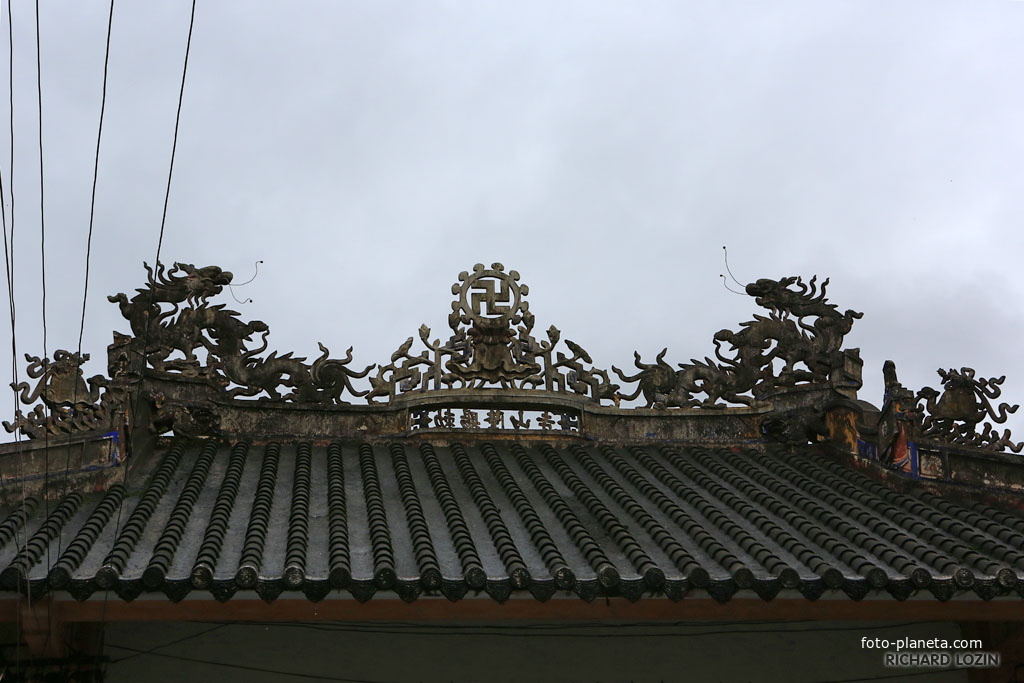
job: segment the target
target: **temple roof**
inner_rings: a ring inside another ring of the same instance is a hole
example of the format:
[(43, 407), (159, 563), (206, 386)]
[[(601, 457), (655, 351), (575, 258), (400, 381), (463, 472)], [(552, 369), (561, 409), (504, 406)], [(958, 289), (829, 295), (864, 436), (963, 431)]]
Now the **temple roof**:
[(904, 599), (917, 592), (943, 600), (968, 592), (987, 599), (1024, 590), (1024, 519), (983, 505), (968, 506), (928, 493), (901, 494), (809, 448), (745, 449), (501, 441), (436, 442), (220, 443), (176, 440), (163, 449), (144, 485), (130, 496), (120, 482), (102, 494), (73, 493), (47, 507), (31, 498), (0, 521), (0, 584), (9, 591), (28, 581), (35, 593), (64, 589), (80, 600), (108, 588), (126, 600), (156, 590), (177, 601), (192, 591), (225, 601), (239, 591), (254, 591), (264, 600), (302, 595), (311, 600), (348, 593), (362, 601), (382, 592), (410, 601), (422, 595), (442, 595), (451, 600), (481, 593), (499, 601), (524, 590), (541, 601), (557, 595), (681, 598), (700, 590), (721, 601), (744, 595), (768, 600), (787, 588), (812, 601), (829, 589), (858, 600), (869, 594)]
[(399, 598), (488, 596), (500, 602), (514, 595), (680, 599), (687, 595), (768, 600), (780, 594), (811, 601), (823, 596), (885, 599), (1019, 596), (1024, 593), (1024, 460), (1005, 452), (1024, 448), (993, 428), (1018, 407), (993, 403), (1005, 378), (978, 378), (970, 368), (940, 370), (943, 390), (903, 388), (891, 363), (884, 367), (886, 392), (880, 409), (862, 400), (859, 350), (842, 348), (844, 337), (861, 314), (827, 302), (825, 280), (792, 278), (751, 282), (745, 290), (768, 314), (713, 335), (714, 356), (671, 366), (662, 351), (650, 364), (635, 354), (633, 373), (596, 367), (584, 349), (551, 326), (538, 341), (520, 275), (497, 264), (461, 273), (454, 285), (447, 341), (424, 325), (382, 364), (356, 369), (324, 348), (312, 364), (289, 353), (267, 353), (269, 326), (208, 302), (232, 280), (221, 268), (177, 264), (169, 271), (158, 265), (136, 297), (112, 296), (131, 326), (108, 347), (108, 376), (82, 377), (85, 354), (58, 351), (52, 360), (28, 356), (28, 382), (15, 387), (30, 410), (4, 426), (31, 439), (0, 448), (0, 591), (65, 592), (80, 600), (111, 590), (127, 601), (147, 592), (227, 600), (236, 595), (316, 599), (350, 596), (361, 602), (381, 593)]

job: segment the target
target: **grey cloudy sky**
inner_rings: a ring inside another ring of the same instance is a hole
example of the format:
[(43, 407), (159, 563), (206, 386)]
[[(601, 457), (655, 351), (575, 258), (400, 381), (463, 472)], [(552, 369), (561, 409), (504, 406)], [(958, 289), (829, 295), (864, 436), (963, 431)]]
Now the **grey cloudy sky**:
[[(220, 265), (245, 281), (262, 258), (259, 277), (236, 294), (255, 302), (233, 309), (271, 325), (271, 347), (314, 357), (321, 340), (338, 356), (351, 344), (358, 364), (381, 362), (423, 322), (443, 334), (455, 276), (478, 262), (500, 261), (523, 275), (540, 331), (552, 323), (591, 352), (597, 366), (630, 366), (634, 348), (649, 358), (666, 345), (673, 363), (710, 354), (714, 332), (750, 319), (754, 301), (724, 291), (721, 246), (729, 244), (732, 269), (741, 281), (792, 274), (830, 276), (832, 301), (865, 313), (846, 341), (865, 357), (865, 399), (880, 402), (882, 360), (895, 359), (904, 385), (937, 385), (936, 368), (972, 365), (983, 376), (1007, 374), (1004, 397), (1024, 403), (1020, 260), (1024, 220), (1024, 93), (1022, 89), (1024, 2), (857, 1), (760, 2), (295, 2), (199, 2), (161, 260)], [(106, 294), (134, 291), (156, 250), (190, 5), (183, 0), (116, 4), (83, 351), (93, 354), (86, 374), (103, 373), (111, 329), (128, 330)], [(47, 2), (41, 8), (49, 348), (76, 348), (107, 13), (106, 2)], [(15, 244), (18, 352), (42, 353), (33, 4), (14, 6)], [(0, 132), (0, 167), (10, 188), (9, 135)], [(14, 411), (9, 392), (0, 407), (5, 417)]]

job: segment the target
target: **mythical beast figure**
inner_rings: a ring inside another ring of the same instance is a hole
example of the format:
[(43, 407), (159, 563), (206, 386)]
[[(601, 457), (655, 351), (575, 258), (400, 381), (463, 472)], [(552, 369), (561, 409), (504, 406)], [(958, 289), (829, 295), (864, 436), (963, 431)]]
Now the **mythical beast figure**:
[[(137, 294), (130, 300), (122, 292), (107, 298), (113, 303), (118, 303), (122, 314), (130, 323), (133, 338), (115, 333), (115, 340), (110, 349), (111, 356), (129, 351), (126, 358), (110, 362), (111, 370), (133, 370), (133, 356), (144, 356), (146, 362), (155, 370), (174, 371), (193, 376), (201, 374), (202, 367), (194, 353), (197, 348), (205, 345), (201, 337), (202, 326), (183, 320), (188, 314), (174, 318), (183, 303), (186, 311), (204, 306), (209, 298), (220, 293), (232, 281), (232, 274), (216, 266), (197, 268), (190, 264), (175, 263), (166, 273), (163, 264), (157, 263), (155, 270), (144, 264), (147, 274), (147, 287), (137, 289)], [(184, 354), (184, 359), (166, 360), (176, 350)], [(164, 305), (170, 305), (170, 310), (164, 310)]]
[[(779, 280), (761, 279), (744, 287), (746, 293), (755, 298), (756, 303), (770, 312), (769, 316), (754, 315), (754, 320), (741, 324), (741, 331), (720, 330), (714, 337), (716, 361), (710, 358), (679, 365), (677, 370), (663, 360), (667, 349), (658, 354), (654, 364), (643, 363), (638, 352), (634, 354), (638, 373), (628, 376), (616, 367), (612, 369), (624, 382), (638, 382), (632, 394), (619, 394), (620, 399), (631, 400), (643, 395), (648, 407), (687, 407), (722, 408), (728, 403), (749, 405), (773, 388), (805, 383), (823, 383), (829, 381), (831, 374), (844, 366), (843, 337), (863, 314), (850, 310), (842, 313), (825, 298), (827, 278), (818, 286), (816, 276), (806, 283), (800, 277), (787, 277)], [(730, 357), (722, 351), (725, 344), (729, 345)], [(780, 361), (782, 367), (776, 372), (776, 360)], [(707, 398), (696, 398), (703, 393)]]
[[(265, 394), (264, 399), (325, 403), (343, 403), (341, 396), (346, 389), (355, 397), (366, 394), (354, 390), (349, 379), (364, 377), (373, 365), (359, 373), (346, 366), (352, 360), (351, 349), (344, 360), (328, 359), (329, 351), (321, 344), (322, 356), (310, 366), (290, 352), (280, 355), (276, 351), (265, 357), (259, 357), (267, 348), (269, 329), (261, 320), (244, 322), (236, 311), (228, 310), (223, 304), (211, 305), (208, 300), (231, 284), (232, 274), (216, 266), (197, 268), (189, 264), (176, 263), (166, 274), (161, 263), (154, 270), (144, 263), (148, 276), (148, 287), (138, 289), (138, 294), (130, 300), (122, 293), (107, 298), (118, 303), (122, 314), (129, 321), (133, 336), (115, 334), (115, 340), (108, 350), (108, 367), (112, 376), (140, 369), (139, 356), (154, 370), (164, 373), (206, 378), (225, 391), (229, 397), (255, 397)], [(247, 348), (254, 334), (260, 334), (262, 340), (259, 348)], [(195, 353), (200, 348), (206, 351), (205, 365)], [(183, 358), (169, 359), (176, 350), (182, 353)], [(290, 387), (292, 391), (282, 395), (280, 386)]]

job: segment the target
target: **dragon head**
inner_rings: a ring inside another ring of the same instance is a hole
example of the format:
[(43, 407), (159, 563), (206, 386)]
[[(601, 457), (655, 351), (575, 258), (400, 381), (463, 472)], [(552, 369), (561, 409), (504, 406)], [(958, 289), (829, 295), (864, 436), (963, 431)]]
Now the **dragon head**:
[(186, 300), (193, 304), (196, 304), (220, 293), (224, 286), (231, 284), (233, 276), (231, 272), (222, 270), (219, 266), (209, 266), (197, 268), (190, 264), (174, 263), (175, 269), (184, 272), (184, 284), (187, 292)]

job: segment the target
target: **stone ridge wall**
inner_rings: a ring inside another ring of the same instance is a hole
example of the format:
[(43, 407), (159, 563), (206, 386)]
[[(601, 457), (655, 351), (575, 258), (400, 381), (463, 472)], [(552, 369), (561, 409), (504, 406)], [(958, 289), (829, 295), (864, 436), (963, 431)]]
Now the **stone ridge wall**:
[(0, 488), (0, 506), (10, 506), (19, 502), (23, 496), (38, 496), (49, 483), (48, 498), (55, 499), (67, 491), (89, 492), (106, 490), (116, 477), (122, 476), (118, 463), (123, 462), (124, 442), (119, 433), (115, 432), (52, 438), (47, 441), (35, 440), (0, 445), (0, 474), (3, 484)]

